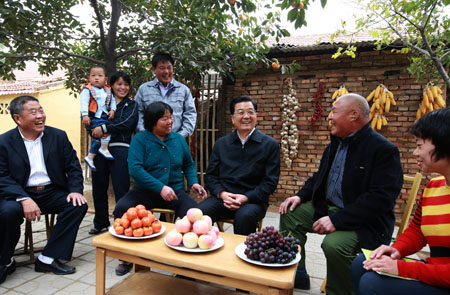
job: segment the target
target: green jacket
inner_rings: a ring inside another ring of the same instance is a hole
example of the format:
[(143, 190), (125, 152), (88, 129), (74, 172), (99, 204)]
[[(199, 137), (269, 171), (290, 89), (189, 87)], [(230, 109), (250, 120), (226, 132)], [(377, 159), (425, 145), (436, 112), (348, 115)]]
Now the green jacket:
[(137, 134), (133, 137), (128, 154), (128, 167), (130, 176), (134, 179), (134, 185), (137, 189), (159, 194), (164, 185), (170, 186), (175, 192), (184, 188), (183, 172), (187, 180), (188, 186), (191, 187), (193, 183), (198, 183), (195, 164), (190, 154), (188, 146), (184, 137), (179, 134), (172, 132), (162, 141), (150, 131), (146, 130)]

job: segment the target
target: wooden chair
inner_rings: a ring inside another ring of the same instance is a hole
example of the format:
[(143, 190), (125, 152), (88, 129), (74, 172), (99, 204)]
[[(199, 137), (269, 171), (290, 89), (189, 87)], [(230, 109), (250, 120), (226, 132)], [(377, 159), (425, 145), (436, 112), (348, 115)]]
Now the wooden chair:
[(412, 183), (410, 188), (410, 192), (402, 215), (401, 221), (396, 223), (396, 226), (400, 226), (399, 227), (396, 238), (407, 228), (411, 216), (412, 210), (416, 202), (417, 195), (419, 190), (422, 179), (422, 174), (418, 172), (414, 176), (410, 176), (404, 175), (404, 183)]
[[(220, 221), (216, 221), (217, 226), (219, 229), (219, 231), (224, 232), (224, 231), (223, 227), (224, 223), (228, 223), (233, 224), (234, 220), (235, 219), (224, 219)], [(263, 222), (264, 218), (257, 223), (257, 227), (258, 231), (261, 231), (262, 229)]]
[[(22, 250), (15, 251), (14, 255), (29, 254), (29, 259), (22, 261), (17, 262), (17, 266), (27, 265), (31, 264), (35, 262), (36, 258), (34, 254), (36, 252), (41, 252), (44, 247), (34, 247), (33, 238), (32, 222), (27, 220), (26, 219), (25, 227), (24, 242), (24, 246)], [(54, 227), (55, 221), (55, 214), (44, 213), (46, 228), (45, 230), (47, 239), (48, 240)], [(37, 233), (42, 231), (34, 231)]]
[(170, 209), (158, 208), (154, 208), (150, 210), (154, 213), (160, 213), (161, 215), (164, 214), (166, 221), (167, 222), (174, 223), (175, 221), (175, 211)]
[[(422, 178), (422, 174), (418, 172), (413, 176), (403, 175), (404, 181), (403, 185), (412, 183), (411, 184), (410, 190), (402, 216), (401, 221), (394, 224), (399, 227), (397, 234), (393, 241), (405, 230), (409, 223), (413, 207), (416, 202), (417, 195), (419, 190)], [(327, 278), (326, 276), (320, 288), (321, 292), (324, 293), (326, 292), (326, 284)]]

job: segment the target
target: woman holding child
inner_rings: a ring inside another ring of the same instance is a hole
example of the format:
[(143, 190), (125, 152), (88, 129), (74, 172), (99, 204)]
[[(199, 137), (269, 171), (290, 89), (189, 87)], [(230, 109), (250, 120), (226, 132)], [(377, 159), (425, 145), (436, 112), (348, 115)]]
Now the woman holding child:
[[(420, 118), (413, 127), (412, 132), (415, 136), (417, 145), (414, 154), (421, 169), (426, 173), (437, 173), (441, 175), (432, 179), (424, 189), (413, 218), (408, 227), (391, 246), (382, 245), (370, 254), (370, 259), (366, 260), (364, 254), (359, 255), (354, 261), (352, 267), (352, 276), (356, 294), (450, 294), (450, 108), (444, 108), (429, 113)], [(428, 244), (430, 248), (430, 257), (425, 261), (405, 261), (400, 258), (416, 253)], [(396, 278), (378, 274), (376, 271), (392, 274), (403, 278)]]
[(110, 86), (116, 102), (116, 107), (115, 118), (112, 120), (106, 120), (102, 125), (92, 129), (92, 137), (100, 138), (109, 133), (111, 137), (108, 148), (115, 160), (109, 160), (104, 157), (95, 157), (94, 160), (96, 171), (92, 173), (92, 190), (95, 210), (94, 227), (88, 232), (91, 234), (97, 234), (106, 229), (110, 225), (108, 207), (108, 194), (109, 178), (111, 177), (116, 203), (124, 194), (128, 192), (130, 185), (127, 162), (129, 145), (138, 120), (138, 110), (137, 103), (128, 97), (131, 84), (131, 79), (126, 73), (118, 71), (110, 77)]

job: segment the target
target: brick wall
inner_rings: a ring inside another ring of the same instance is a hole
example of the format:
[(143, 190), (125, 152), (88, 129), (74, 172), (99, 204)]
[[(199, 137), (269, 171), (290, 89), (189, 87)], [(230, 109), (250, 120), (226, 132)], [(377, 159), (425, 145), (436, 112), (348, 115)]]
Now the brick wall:
[[(277, 190), (270, 199), (270, 204), (277, 205), (287, 197), (296, 193), (310, 176), (317, 170), (322, 153), (325, 147), (329, 142), (329, 133), (327, 116), (331, 108), (331, 96), (338, 87), (344, 84), (348, 90), (366, 96), (381, 83), (388, 87), (394, 94), (397, 103), (386, 116), (389, 123), (379, 132), (399, 147), (404, 174), (413, 175), (419, 170), (412, 155), (415, 145), (415, 139), (410, 133), (418, 106), (422, 98), (422, 90), (426, 82), (418, 82), (406, 72), (409, 62), (406, 56), (392, 53), (387, 51), (375, 51), (359, 52), (355, 58), (343, 57), (336, 60), (331, 59), (331, 54), (298, 57), (285, 59), (278, 57), (281, 63), (288, 63), (294, 59), (303, 67), (293, 76), (281, 75), (280, 70), (262, 69), (243, 78), (237, 79), (234, 84), (224, 86), (221, 95), (221, 105), (225, 104), (227, 111), (221, 112), (226, 128), (222, 135), (229, 133), (232, 125), (229, 115), (228, 106), (231, 99), (243, 94), (250, 95), (258, 104), (258, 129), (280, 141), (281, 119), (281, 105), (282, 95), (287, 93), (287, 88), (283, 81), (286, 77), (292, 77), (301, 109), (297, 114), (297, 125), (299, 133), (298, 157), (294, 160), (290, 170), (281, 160), (281, 174)], [(321, 120), (316, 123), (316, 130), (312, 131), (310, 126), (309, 119), (314, 113), (314, 100), (312, 96), (317, 90), (319, 82), (325, 83), (324, 94), (322, 101), (323, 111)], [(405, 202), (403, 198), (399, 198), (395, 209), (398, 213)], [(407, 192), (403, 191), (404, 198)]]

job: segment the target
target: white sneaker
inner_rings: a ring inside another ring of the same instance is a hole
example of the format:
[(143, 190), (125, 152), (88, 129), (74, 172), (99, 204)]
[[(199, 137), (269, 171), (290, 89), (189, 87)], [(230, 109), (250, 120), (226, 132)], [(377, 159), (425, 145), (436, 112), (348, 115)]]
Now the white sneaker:
[(104, 149), (100, 148), (98, 151), (98, 153), (102, 155), (102, 156), (108, 160), (114, 160), (114, 158), (111, 153), (110, 153), (108, 149)]
[(83, 161), (84, 159), (84, 161), (93, 172), (97, 171), (96, 170), (96, 168), (94, 164), (93, 159), (92, 161), (89, 157), (85, 156), (87, 157), (84, 157)]

